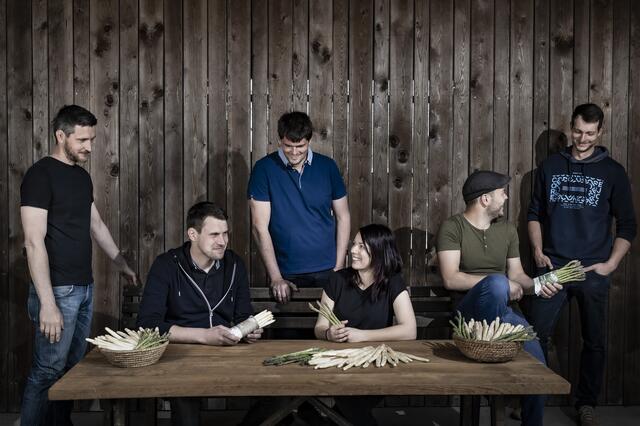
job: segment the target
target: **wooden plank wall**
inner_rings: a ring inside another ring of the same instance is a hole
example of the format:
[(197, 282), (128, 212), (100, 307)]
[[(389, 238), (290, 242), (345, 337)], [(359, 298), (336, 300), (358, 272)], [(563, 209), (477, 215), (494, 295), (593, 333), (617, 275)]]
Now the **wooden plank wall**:
[[(283, 112), (297, 109), (309, 112), (315, 124), (314, 150), (335, 157), (349, 189), (353, 229), (372, 221), (389, 224), (396, 233), (406, 266), (406, 278), (413, 286), (437, 282), (433, 251), (434, 236), (442, 220), (463, 208), (460, 186), (471, 170), (490, 167), (513, 176), (507, 214), (520, 228), (523, 254), (529, 253), (525, 232), (525, 212), (536, 165), (556, 146), (564, 143), (573, 105), (591, 100), (602, 105), (606, 116), (602, 142), (625, 167), (640, 159), (640, 124), (631, 118), (640, 115), (640, 5), (630, 0), (169, 0), (0, 0), (0, 324), (0, 411), (17, 411), (30, 358), (32, 332), (26, 315), (27, 275), (19, 213), (19, 186), (26, 168), (51, 150), (50, 120), (61, 105), (73, 102), (89, 107), (98, 117), (97, 141), (87, 168), (93, 177), (97, 204), (116, 241), (143, 278), (156, 254), (183, 241), (183, 217), (191, 203), (209, 198), (225, 206), (230, 214), (231, 245), (248, 263), (254, 285), (265, 285), (265, 272), (251, 238), (245, 191), (252, 164), (277, 147), (277, 119)], [(638, 243), (613, 277), (610, 302), (608, 363), (602, 402), (612, 404), (640, 404), (640, 337), (633, 325), (639, 322), (640, 291), (637, 282), (640, 249)], [(118, 323), (122, 281), (102, 254), (95, 253), (95, 330)], [(575, 381), (580, 340), (576, 305), (567, 309), (557, 332), (551, 366)], [(630, 169), (634, 198), (640, 199), (640, 173)]]

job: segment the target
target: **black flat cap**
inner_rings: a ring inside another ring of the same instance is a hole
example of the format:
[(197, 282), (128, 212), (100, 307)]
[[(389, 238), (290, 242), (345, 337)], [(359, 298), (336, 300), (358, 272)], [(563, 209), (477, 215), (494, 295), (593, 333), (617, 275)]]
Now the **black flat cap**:
[(468, 177), (463, 185), (462, 192), (465, 203), (467, 203), (482, 195), (497, 189), (505, 187), (510, 182), (510, 177), (496, 172), (484, 170), (477, 170)]

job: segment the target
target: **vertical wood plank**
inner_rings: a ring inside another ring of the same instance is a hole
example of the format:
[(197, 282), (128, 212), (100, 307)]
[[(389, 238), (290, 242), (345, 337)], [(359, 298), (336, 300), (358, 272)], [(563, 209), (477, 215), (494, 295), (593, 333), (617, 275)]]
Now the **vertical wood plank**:
[[(468, 0), (456, 0), (454, 7), (454, 75), (453, 102), (453, 135), (452, 144), (453, 148), (452, 165), (452, 198), (451, 203), (453, 212), (460, 212), (464, 210), (465, 206), (461, 191), (467, 175), (466, 171), (470, 168), (470, 153), (482, 140), (474, 139), (470, 131), (470, 127), (474, 121), (471, 115), (471, 84), (485, 84), (474, 80), (471, 73), (474, 48), (470, 33), (473, 34), (473, 11)], [(485, 121), (486, 125), (490, 130), (493, 120), (491, 114), (487, 114), (481, 117), (477, 117), (477, 121)], [(494, 44), (491, 35), (484, 34), (490, 38), (482, 43)], [(488, 87), (493, 87), (492, 78), (487, 74)], [(486, 32), (493, 33), (493, 16), (488, 20), (491, 24), (491, 30)], [(485, 105), (492, 105), (491, 95)], [(490, 140), (485, 147), (490, 151), (491, 145)], [(492, 56), (484, 58), (488, 62), (492, 62)], [(491, 90), (485, 94), (492, 94)]]
[(205, 201), (207, 194), (207, 81), (207, 5), (206, 0), (183, 2), (183, 17), (184, 67), (183, 71), (184, 85), (184, 103), (183, 110), (184, 130), (183, 163), (184, 174), (183, 187), (184, 213), (196, 202)]
[(589, 74), (589, 101), (598, 105), (602, 108), (605, 116), (604, 120), (605, 124), (599, 144), (611, 149), (611, 127), (605, 123), (611, 123), (612, 70), (613, 48), (613, 0), (591, 0), (590, 29)]
[(183, 5), (181, 0), (164, 0), (164, 136), (164, 221), (165, 249), (179, 246), (184, 239), (183, 230), (185, 226), (183, 216), (184, 207), (183, 190), (183, 108), (184, 104), (183, 89)]
[(549, 123), (550, 135), (548, 143), (550, 147), (563, 147), (568, 143), (568, 134), (570, 119), (573, 109), (573, 72), (574, 40), (573, 1), (561, 2), (555, 1), (551, 3), (550, 22), (550, 58), (549, 67), (551, 78), (549, 82), (549, 92), (554, 95), (549, 97)]
[[(145, 158), (147, 147), (142, 148), (139, 144), (139, 86), (138, 75), (145, 76), (139, 69), (139, 31), (146, 31), (146, 27), (138, 27), (138, 2), (120, 1), (120, 39), (119, 62), (120, 66), (119, 83), (119, 94), (120, 102), (119, 115), (120, 184), (120, 206), (119, 223), (121, 236), (119, 247), (130, 266), (135, 270), (139, 272), (142, 282), (146, 282), (146, 275), (148, 268), (139, 264), (139, 198), (145, 203), (145, 198), (154, 195), (146, 193), (139, 193), (139, 175), (145, 171), (138, 169), (140, 165), (148, 167)], [(141, 43), (141, 53), (145, 49)], [(140, 214), (143, 221), (146, 215)], [(123, 285), (127, 280), (122, 280)]]
[[(636, 309), (640, 301), (640, 287), (635, 283), (627, 286), (625, 299), (628, 307), (624, 322), (625, 326), (624, 389), (624, 404), (640, 404), (640, 399), (640, 353), (640, 335), (634, 325), (640, 323), (640, 310)], [(629, 101), (629, 117), (638, 117), (640, 113), (640, 81), (637, 76), (640, 71), (640, 2), (630, 2), (630, 61), (629, 72), (630, 78)], [(628, 154), (630, 161), (636, 161), (640, 156), (640, 146), (637, 142), (640, 138), (640, 124), (639, 120), (629, 119), (629, 137)], [(640, 248), (638, 244), (632, 244), (628, 262), (629, 268), (627, 276), (632, 280), (636, 280), (640, 273)], [(637, 217), (640, 206), (640, 184), (640, 170), (630, 166), (627, 172), (632, 184), (632, 193)]]
[[(49, 111), (48, 107), (49, 99), (49, 94), (48, 75), (51, 62), (48, 57), (48, 39), (47, 35), (49, 25), (47, 13), (47, 0), (32, 0), (32, 18), (31, 22), (32, 42), (31, 48), (32, 56), (33, 78), (33, 119), (32, 123), (33, 141), (33, 158), (35, 162), (49, 153), (49, 140), (51, 139), (53, 144), (53, 138), (49, 138)], [(53, 18), (51, 24), (53, 24), (56, 18)]]
[(412, 181), (413, 145), (412, 141), (413, 65), (413, 50), (408, 48), (413, 43), (413, 20), (414, 16), (413, 1), (403, 0), (392, 1), (390, 7), (390, 77), (389, 162), (389, 224), (396, 236), (396, 242), (404, 263), (403, 273), (407, 283), (412, 283), (411, 268), (411, 216), (406, 213), (412, 210)]
[(510, 32), (511, 4), (509, 0), (494, 0), (494, 23), (495, 27), (494, 42), (494, 85), (493, 102), (494, 106), (493, 123), (493, 148), (494, 152), (493, 165), (494, 170), (501, 173), (508, 173), (509, 145), (509, 132), (510, 126), (508, 118), (510, 114), (510, 92), (509, 65), (511, 60), (510, 49)]
[[(524, 175), (531, 170), (533, 145), (532, 137), (533, 89), (533, 27), (534, 5), (533, 0), (512, 2), (511, 49), (512, 54), (510, 69), (511, 92), (510, 105), (510, 143), (509, 172), (512, 179), (509, 188), (509, 216), (511, 221), (516, 223), (521, 235), (526, 235), (526, 207), (529, 201), (526, 194), (522, 195)], [(526, 242), (520, 241), (520, 253), (527, 252), (528, 246)]]
[(293, 9), (291, 0), (270, 0), (269, 5), (269, 104), (269, 144), (268, 151), (276, 150), (279, 139), (277, 131), (277, 121), (283, 113), (291, 111), (292, 105), (292, 51)]
[(26, 303), (28, 293), (29, 279), (26, 258), (23, 252), (23, 234), (19, 212), (20, 200), (20, 185), (25, 172), (32, 163), (32, 97), (32, 57), (29, 53), (31, 48), (31, 24), (32, 10), (30, 2), (25, 3), (13, 0), (8, 0), (6, 10), (6, 43), (7, 125), (6, 132), (8, 144), (8, 202), (5, 207), (8, 211), (8, 242), (9, 282), (8, 336), (9, 340), (7, 366), (8, 395), (7, 408), (11, 411), (19, 411), (24, 382), (30, 366), (33, 334), (33, 326), (27, 315)]
[[(227, 10), (236, 7), (225, 0), (210, 0), (208, 6), (208, 82), (209, 86), (208, 111), (208, 199), (228, 209), (227, 194), (228, 188), (233, 188), (229, 180), (233, 175), (233, 169), (229, 169), (229, 147), (227, 118)], [(246, 63), (247, 69), (242, 71), (248, 73), (250, 64)], [(233, 30), (230, 22), (229, 31)], [(251, 143), (248, 136), (247, 143)], [(229, 43), (234, 41), (230, 38)], [(230, 216), (231, 221), (235, 220)]]
[(328, 156), (333, 156), (333, 141), (332, 108), (331, 98), (333, 87), (333, 77), (332, 73), (333, 63), (332, 23), (333, 7), (332, 2), (312, 0), (309, 6), (309, 43), (307, 47), (309, 51), (309, 113), (314, 123), (313, 150)]
[(574, 107), (580, 104), (588, 102), (589, 96), (589, 55), (586, 53), (590, 51), (589, 36), (590, 12), (590, 0), (574, 0), (574, 53), (575, 51), (573, 62), (574, 67), (573, 74), (573, 103)]
[(390, 0), (375, 0), (374, 23), (373, 67), (374, 79), (373, 112), (373, 166), (372, 189), (372, 221), (376, 223), (388, 224), (389, 216), (389, 146), (390, 142), (389, 133), (389, 93), (390, 29)]
[(453, 46), (454, 11), (452, 3), (447, 0), (431, 0), (430, 25), (430, 96), (431, 102), (429, 108), (429, 158), (428, 162), (429, 178), (429, 205), (427, 229), (435, 234), (444, 220), (451, 216), (452, 198), (452, 171), (451, 166), (453, 159), (453, 83), (454, 79)]
[(249, 259), (249, 242), (251, 238), (249, 224), (249, 213), (245, 190), (248, 186), (251, 142), (250, 115), (251, 110), (250, 99), (251, 21), (251, 0), (233, 0), (233, 7), (229, 8), (228, 60), (229, 90), (229, 136), (230, 152), (228, 180), (230, 189), (227, 193), (231, 230), (230, 243), (232, 248), (244, 259)]
[(369, 0), (355, 0), (350, 3), (349, 20), (349, 97), (350, 101), (349, 118), (349, 140), (348, 187), (351, 215), (352, 235), (354, 235), (359, 227), (371, 222), (371, 194), (371, 137), (372, 125), (371, 120), (372, 102), (371, 97), (373, 72), (371, 47), (373, 42), (373, 2)]
[[(252, 76), (252, 142), (251, 167), (258, 160), (267, 154), (267, 147), (269, 143), (268, 120), (268, 55), (269, 51), (268, 36), (268, 3), (260, 0), (252, 0), (252, 15), (251, 42), (252, 62), (251, 66)], [(267, 284), (266, 272), (256, 243), (252, 238), (251, 243), (251, 285), (263, 286)], [(246, 194), (246, 188), (242, 188), (244, 194)]]
[[(73, 1), (57, 0), (48, 0), (48, 14), (49, 18), (48, 33), (49, 87), (49, 121), (51, 121), (57, 112), (62, 106), (73, 103), (74, 97), (73, 65), (74, 45), (73, 16)], [(53, 137), (49, 137), (50, 144), (52, 148), (54, 144)], [(43, 5), (46, 11), (47, 6)]]
[[(0, 411), (7, 412), (9, 395), (8, 390), (9, 363), (10, 349), (12, 345), (10, 338), (9, 320), (10, 304), (9, 277), (10, 272), (9, 261), (9, 229), (7, 225), (9, 221), (9, 208), (0, 208), (0, 223), (4, 225), (0, 227), (0, 322), (0, 345), (3, 349), (0, 352)], [(0, 0), (0, 205), (9, 206), (8, 188), (9, 174), (7, 121), (7, 51), (7, 7), (6, 0)]]
[(140, 203), (139, 246), (140, 272), (145, 278), (156, 256), (164, 250), (164, 170), (165, 162), (163, 121), (164, 115), (164, 96), (166, 92), (164, 86), (164, 48), (165, 29), (163, 3), (151, 0), (140, 0), (139, 36), (139, 61), (140, 89), (138, 117), (140, 134), (139, 142), (140, 148), (139, 181)]
[[(117, 244), (119, 243), (119, 177), (120, 171), (118, 142), (119, 138), (119, 35), (118, 2), (114, 0), (97, 1), (93, 0), (91, 4), (91, 22), (90, 109), (98, 119), (96, 130), (96, 142), (93, 147), (91, 169), (94, 191), (94, 200), (103, 220)], [(120, 304), (120, 292), (118, 282), (118, 275), (110, 259), (94, 243), (93, 254), (94, 294), (94, 317), (92, 328), (95, 334), (106, 326), (118, 327)]]
[(492, 170), (493, 166), (493, 100), (491, 95), (494, 91), (493, 83), (494, 67), (494, 4), (492, 0), (472, 1), (471, 14), (471, 46), (470, 108), (469, 132), (470, 145), (469, 149), (470, 153), (469, 168), (470, 172), (477, 169), (486, 170)]
[[(333, 5), (333, 74), (334, 78), (333, 87), (333, 156), (346, 183), (348, 186), (348, 139), (348, 87), (347, 83), (349, 74), (348, 64), (349, 58), (349, 0), (334, 0)], [(351, 198), (348, 203), (352, 204)]]
[[(308, 112), (308, 97), (307, 88), (309, 64), (309, 21), (309, 0), (293, 0), (293, 20), (292, 29), (293, 33), (292, 48), (292, 65), (293, 95), (292, 106), (293, 110)], [(315, 128), (316, 125), (315, 116), (311, 116)]]
[[(611, 155), (628, 170), (629, 97), (629, 48), (630, 44), (629, 35), (630, 26), (629, 17), (629, 0), (615, 0), (613, 4), (613, 46), (617, 46), (612, 51), (612, 88), (610, 129), (611, 137)], [(627, 306), (625, 295), (628, 287), (634, 285), (631, 277), (627, 276), (629, 256), (625, 256), (612, 277), (609, 293), (609, 302), (606, 392), (605, 401), (610, 404), (622, 404), (624, 400), (624, 379), (625, 375), (624, 364), (625, 344), (624, 346), (625, 330), (629, 326), (625, 321)]]
[(428, 228), (427, 217), (429, 197), (428, 179), (429, 175), (428, 169), (429, 147), (428, 143), (429, 127), (429, 31), (430, 25), (429, 2), (415, 2), (414, 37), (414, 93), (413, 174), (412, 231), (412, 267), (413, 285), (426, 285), (430, 280), (426, 269), (433, 244), (433, 237), (436, 231)]

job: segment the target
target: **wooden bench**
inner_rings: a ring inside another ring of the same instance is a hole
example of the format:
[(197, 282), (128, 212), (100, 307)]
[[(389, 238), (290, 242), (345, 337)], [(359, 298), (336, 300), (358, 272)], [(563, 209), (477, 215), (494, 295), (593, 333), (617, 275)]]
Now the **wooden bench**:
[[(321, 298), (322, 290), (318, 288), (303, 288), (296, 292), (292, 293), (292, 300), (286, 304), (280, 304), (274, 300), (269, 287), (250, 287), (252, 303), (255, 312), (259, 312), (265, 309), (271, 310), (277, 321), (268, 327), (265, 338), (279, 338), (283, 333), (278, 330), (305, 330), (311, 334), (318, 315), (310, 309), (308, 304)], [(450, 338), (450, 327), (448, 321), (452, 318), (451, 307), (451, 300), (444, 288), (439, 286), (416, 287), (410, 287), (410, 294), (417, 321), (418, 333), (417, 339), (443, 339)], [(124, 291), (124, 301), (122, 307), (121, 327), (135, 327), (141, 297), (139, 289), (134, 287), (126, 287)]]

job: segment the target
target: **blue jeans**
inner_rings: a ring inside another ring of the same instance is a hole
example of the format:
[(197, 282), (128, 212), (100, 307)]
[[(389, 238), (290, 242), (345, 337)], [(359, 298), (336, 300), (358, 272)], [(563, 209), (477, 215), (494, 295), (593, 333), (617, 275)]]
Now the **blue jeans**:
[[(467, 292), (458, 305), (457, 308), (467, 321), (471, 319), (493, 321), (496, 317), (500, 317), (501, 321), (517, 325), (529, 326), (528, 322), (509, 307), (509, 284), (508, 279), (505, 275), (493, 274), (483, 279)], [(522, 425), (543, 425), (543, 418), (546, 395), (532, 395), (522, 397)], [(540, 343), (536, 340), (524, 342), (524, 349), (542, 363), (546, 364)]]
[(332, 271), (332, 269), (322, 271), (299, 274), (294, 274), (284, 275), (283, 278), (293, 283), (300, 288), (319, 287), (324, 289), (327, 284), (329, 280), (329, 276)]
[(21, 409), (21, 425), (26, 426), (53, 425), (71, 425), (70, 416), (74, 401), (48, 402), (48, 390), (62, 375), (82, 359), (85, 355), (87, 344), (85, 340), (89, 336), (92, 317), (92, 285), (74, 285), (56, 286), (52, 288), (56, 303), (63, 317), (64, 325), (59, 342), (53, 344), (40, 332), (39, 325), (40, 302), (32, 283), (29, 290), (28, 305), (28, 312), (36, 330), (32, 366), (26, 382)]
[[(551, 299), (535, 298), (531, 306), (530, 319), (539, 337), (545, 356), (547, 356), (549, 339), (553, 333), (562, 309), (572, 297), (576, 298), (579, 310), (583, 344), (581, 355), (578, 385), (575, 394), (577, 407), (584, 405), (596, 406), (598, 398), (602, 385), (606, 354), (607, 309), (608, 305), (609, 278), (591, 271), (586, 273), (586, 280), (582, 282), (574, 282), (564, 285), (562, 290)], [(539, 273), (547, 272), (544, 268)]]

